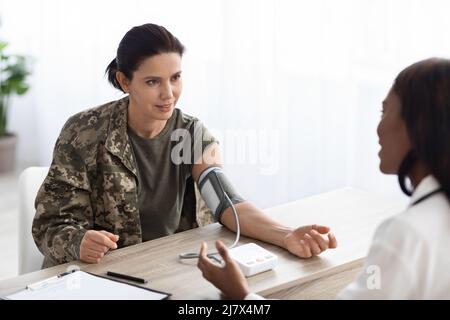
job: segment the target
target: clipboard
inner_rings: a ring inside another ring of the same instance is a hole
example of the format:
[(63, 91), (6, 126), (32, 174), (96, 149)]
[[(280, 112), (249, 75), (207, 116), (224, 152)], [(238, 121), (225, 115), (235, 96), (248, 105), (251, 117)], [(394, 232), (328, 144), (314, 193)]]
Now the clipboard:
[(16, 292), (1, 298), (11, 300), (164, 300), (169, 298), (171, 294), (128, 283), (120, 280), (112, 279), (82, 271), (76, 270), (77, 271), (64, 273), (27, 286), (25, 289)]

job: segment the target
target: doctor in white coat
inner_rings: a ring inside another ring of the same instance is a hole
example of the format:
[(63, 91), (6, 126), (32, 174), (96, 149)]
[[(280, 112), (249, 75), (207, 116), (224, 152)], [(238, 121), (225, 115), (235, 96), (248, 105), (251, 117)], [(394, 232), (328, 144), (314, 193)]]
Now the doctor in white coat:
[[(382, 116), (377, 131), (381, 148), (379, 153), (380, 161), (380, 170), (384, 173), (398, 175), (399, 184), (404, 193), (411, 196), (410, 203), (405, 211), (384, 221), (376, 230), (363, 270), (356, 280), (339, 293), (338, 298), (345, 299), (450, 299), (450, 101), (450, 60), (433, 58), (415, 63), (401, 72), (397, 77), (392, 88), (383, 102)], [(236, 263), (231, 259), (225, 246), (219, 240), (215, 245), (225, 261), (224, 266), (217, 265), (206, 256), (207, 248), (206, 243), (202, 243), (198, 265), (204, 277), (222, 291), (225, 296), (234, 299), (264, 299), (249, 290), (246, 280)], [(378, 280), (369, 279), (374, 276), (365, 272), (368, 267), (377, 270)], [(407, 186), (408, 179), (412, 187)]]

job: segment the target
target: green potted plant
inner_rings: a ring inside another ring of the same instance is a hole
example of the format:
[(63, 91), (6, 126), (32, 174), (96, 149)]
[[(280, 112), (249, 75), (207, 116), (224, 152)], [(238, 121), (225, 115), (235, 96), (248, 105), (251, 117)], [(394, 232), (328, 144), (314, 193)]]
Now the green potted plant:
[(5, 53), (5, 48), (8, 46), (6, 42), (0, 41), (0, 172), (8, 172), (14, 170), (17, 139), (15, 134), (7, 132), (8, 109), (10, 102), (10, 97), (15, 94), (18, 95), (22, 95), (28, 91), (29, 87), (26, 82), (26, 78), (30, 73), (28, 69), (28, 62), (26, 56), (16, 55), (9, 55)]

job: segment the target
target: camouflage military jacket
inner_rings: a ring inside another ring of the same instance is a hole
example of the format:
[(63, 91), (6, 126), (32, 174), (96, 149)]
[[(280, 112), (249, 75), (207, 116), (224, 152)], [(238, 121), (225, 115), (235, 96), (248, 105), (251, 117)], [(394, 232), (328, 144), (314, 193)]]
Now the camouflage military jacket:
[[(88, 229), (103, 230), (119, 235), (118, 248), (142, 242), (139, 211), (137, 205), (137, 169), (127, 132), (127, 117), (128, 97), (80, 113), (70, 118), (63, 128), (55, 146), (53, 160), (47, 176), (39, 190), (35, 203), (36, 213), (31, 230), (36, 244), (45, 257), (43, 267), (47, 267), (79, 259), (80, 242)], [(180, 223), (177, 232), (193, 228), (198, 226), (196, 212), (207, 211), (205, 204), (199, 196), (193, 181), (190, 177), (186, 187)]]

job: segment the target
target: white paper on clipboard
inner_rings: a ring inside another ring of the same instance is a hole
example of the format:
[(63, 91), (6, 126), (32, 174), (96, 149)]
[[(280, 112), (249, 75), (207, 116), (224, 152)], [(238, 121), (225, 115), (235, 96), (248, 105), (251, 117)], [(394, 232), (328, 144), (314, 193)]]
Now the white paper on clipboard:
[(46, 283), (42, 283), (39, 288), (33, 289), (28, 288), (4, 297), (4, 298), (14, 300), (160, 300), (168, 298), (170, 294), (153, 290), (146, 288), (129, 284), (95, 275), (81, 271), (77, 271), (56, 279), (52, 278)]

